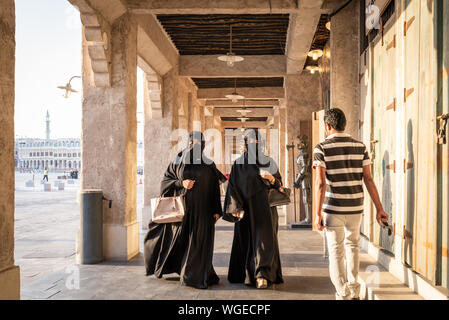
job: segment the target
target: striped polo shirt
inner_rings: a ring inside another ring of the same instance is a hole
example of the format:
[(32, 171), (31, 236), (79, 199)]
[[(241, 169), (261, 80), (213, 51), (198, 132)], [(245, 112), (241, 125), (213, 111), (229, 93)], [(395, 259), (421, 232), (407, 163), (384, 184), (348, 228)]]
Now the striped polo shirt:
[(325, 200), (323, 206), (323, 212), (330, 214), (358, 214), (363, 213), (363, 203), (364, 199), (363, 182), (363, 166), (370, 165), (371, 163), (366, 147), (363, 143), (352, 138), (349, 134), (343, 133), (337, 133), (327, 137), (325, 141), (316, 146), (313, 153), (313, 168), (320, 166), (325, 168), (326, 182), (326, 189)]

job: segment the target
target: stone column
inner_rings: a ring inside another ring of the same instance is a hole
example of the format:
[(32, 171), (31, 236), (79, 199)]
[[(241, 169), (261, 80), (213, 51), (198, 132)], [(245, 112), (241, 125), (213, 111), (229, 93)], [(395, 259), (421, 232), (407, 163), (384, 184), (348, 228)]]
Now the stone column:
[(163, 95), (162, 116), (159, 120), (151, 117), (151, 110), (145, 107), (144, 112), (145, 121), (144, 126), (144, 205), (142, 213), (142, 229), (147, 229), (149, 221), (151, 217), (151, 199), (160, 196), (160, 183), (169, 163), (173, 159), (171, 135), (173, 130), (176, 128), (174, 118), (176, 114), (174, 111), (178, 108), (178, 90), (179, 84), (177, 70), (173, 69), (164, 76), (162, 80), (162, 91)]
[(359, 58), (360, 60), (359, 39), (359, 9), (360, 1), (352, 1), (349, 5), (332, 18), (331, 23), (332, 27), (330, 39), (331, 63), (331, 75), (330, 86), (331, 94), (330, 105), (343, 110), (347, 118), (347, 127), (346, 132), (350, 134), (357, 139), (359, 138), (359, 121), (360, 117), (359, 96), (360, 92), (359, 79)]
[(285, 184), (286, 178), (286, 159), (288, 155), (286, 147), (286, 106), (284, 101), (284, 104), (280, 106), (279, 111), (279, 166), (280, 172), (284, 182)]
[[(319, 74), (312, 74), (304, 72), (300, 75), (286, 75), (284, 84), (286, 95), (286, 144), (294, 144), (294, 148), (289, 151), (286, 149), (286, 177), (284, 177), (285, 185), (292, 189), (294, 180), (293, 173), (297, 173), (296, 163), (296, 159), (298, 155), (297, 143), (298, 141), (297, 136), (301, 134), (301, 130), (300, 121), (311, 121), (312, 117), (312, 112), (322, 109), (322, 102), (321, 88)], [(296, 189), (296, 218), (294, 212), (294, 200), (292, 196), (292, 204), (287, 207), (287, 225), (295, 222), (299, 222), (300, 212), (300, 192)], [(292, 151), (294, 153), (292, 161)]]
[(204, 131), (206, 130), (205, 123), (205, 117), (206, 119), (205, 112), (205, 102), (202, 100), (198, 100), (198, 106), (200, 115), (201, 127), (201, 131), (205, 132)]
[(1, 129), (0, 136), (0, 168), (2, 168), (2, 173), (0, 176), (0, 300), (9, 299), (20, 299), (20, 272), (19, 267), (14, 265), (14, 208), (15, 204), (14, 199), (15, 182), (14, 161), (14, 119), (15, 47), (15, 9), (14, 0), (0, 0), (0, 34), (2, 41), (0, 48), (0, 126)]
[(105, 197), (112, 200), (112, 208), (103, 205), (103, 223), (104, 241), (103, 253), (106, 260), (129, 260), (139, 252), (139, 230), (136, 218), (137, 160), (136, 154), (137, 140), (136, 98), (137, 56), (137, 25), (127, 13), (115, 21), (111, 29), (111, 46), (112, 78), (111, 87), (101, 88), (95, 87), (90, 60), (87, 43), (83, 40), (83, 78), (82, 155), (83, 167), (81, 171), (81, 189), (102, 189)]

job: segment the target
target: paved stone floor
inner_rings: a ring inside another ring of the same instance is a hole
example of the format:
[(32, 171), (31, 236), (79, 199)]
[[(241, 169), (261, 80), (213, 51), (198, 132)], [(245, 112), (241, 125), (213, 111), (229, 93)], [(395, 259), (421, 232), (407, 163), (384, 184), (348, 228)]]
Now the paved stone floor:
[[(107, 262), (95, 265), (75, 265), (75, 239), (79, 223), (79, 206), (76, 201), (76, 197), (79, 184), (69, 186), (63, 191), (43, 192), (40, 183), (34, 188), (25, 188), (25, 180), (29, 179), (29, 174), (18, 174), (16, 176), (16, 249), (16, 263), (21, 269), (21, 299), (225, 299), (334, 299), (334, 290), (329, 278), (327, 261), (322, 258), (322, 240), (318, 233), (308, 230), (289, 230), (282, 227), (279, 234), (281, 257), (285, 284), (273, 286), (266, 290), (258, 290), (244, 285), (228, 283), (226, 277), (233, 232), (233, 225), (221, 220), (217, 223), (214, 254), (214, 266), (221, 280), (220, 284), (207, 290), (200, 290), (179, 285), (179, 277), (175, 274), (166, 276), (162, 279), (145, 276), (142, 254), (127, 263), (115, 263)], [(138, 184), (138, 213), (142, 200), (142, 186)], [(50, 182), (56, 178), (50, 174)], [(141, 241), (146, 233), (141, 232)]]

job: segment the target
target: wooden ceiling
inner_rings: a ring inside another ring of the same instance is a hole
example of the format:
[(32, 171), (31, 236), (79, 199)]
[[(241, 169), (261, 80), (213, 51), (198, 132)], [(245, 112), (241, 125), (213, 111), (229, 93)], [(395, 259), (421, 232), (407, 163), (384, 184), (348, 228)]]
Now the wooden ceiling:
[[(325, 26), (328, 20), (328, 15), (326, 14), (322, 14), (319, 21), (310, 50), (312, 50), (319, 49), (324, 50), (326, 43), (329, 41), (330, 37), (330, 32)], [(304, 68), (308, 66), (317, 66), (318, 64), (318, 60), (314, 61), (311, 57), (307, 57), (307, 59)]]
[(230, 25), (232, 25), (233, 45), (233, 52), (238, 55), (283, 55), (285, 51), (286, 36), (289, 23), (289, 15), (285, 14), (233, 15), (214, 14), (210, 15), (157, 15), (158, 19), (179, 51), (180, 55), (202, 55), (225, 54), (229, 51)]
[(284, 81), (283, 77), (279, 77), (261, 78), (256, 77), (254, 78), (195, 78), (191, 78), (199, 89), (214, 88), (232, 88), (236, 85), (237, 88), (248, 87), (283, 87), (283, 83)]

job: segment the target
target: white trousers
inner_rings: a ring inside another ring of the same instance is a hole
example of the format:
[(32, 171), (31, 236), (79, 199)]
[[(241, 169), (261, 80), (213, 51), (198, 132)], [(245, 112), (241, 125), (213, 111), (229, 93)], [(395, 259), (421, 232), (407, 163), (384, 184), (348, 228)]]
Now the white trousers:
[(337, 292), (336, 298), (344, 300), (354, 298), (359, 298), (360, 288), (358, 281), (360, 245), (360, 229), (362, 218), (362, 214), (328, 214), (324, 213), (323, 217), (329, 253), (329, 268), (331, 280)]

